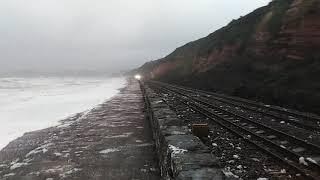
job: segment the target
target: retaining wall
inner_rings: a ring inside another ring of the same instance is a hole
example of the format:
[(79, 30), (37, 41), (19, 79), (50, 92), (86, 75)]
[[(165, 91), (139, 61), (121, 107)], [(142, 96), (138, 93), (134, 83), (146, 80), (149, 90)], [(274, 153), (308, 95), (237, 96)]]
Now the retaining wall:
[(195, 180), (216, 179), (214, 180), (224, 179), (220, 167), (218, 159), (210, 153), (208, 147), (203, 144), (200, 139), (192, 134), (187, 126), (184, 126), (181, 120), (177, 116), (161, 98), (149, 88), (141, 83), (141, 88), (143, 93), (145, 104), (147, 117), (150, 121), (153, 130), (153, 134), (156, 144), (157, 152), (159, 159), (159, 163), (161, 170), (161, 174), (164, 179), (173, 179), (182, 180), (191, 179)]

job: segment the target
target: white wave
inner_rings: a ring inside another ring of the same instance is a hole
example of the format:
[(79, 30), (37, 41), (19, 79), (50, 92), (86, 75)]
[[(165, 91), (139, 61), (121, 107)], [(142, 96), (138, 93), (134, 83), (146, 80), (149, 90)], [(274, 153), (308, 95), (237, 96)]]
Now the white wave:
[(81, 112), (91, 108), (98, 104), (103, 102), (116, 94), (119, 88), (123, 87), (125, 84), (125, 78), (0, 78), (0, 121), (1, 125), (0, 130), (0, 150), (12, 140), (22, 135), (26, 132), (45, 128), (58, 125), (60, 120), (65, 118), (73, 114)]

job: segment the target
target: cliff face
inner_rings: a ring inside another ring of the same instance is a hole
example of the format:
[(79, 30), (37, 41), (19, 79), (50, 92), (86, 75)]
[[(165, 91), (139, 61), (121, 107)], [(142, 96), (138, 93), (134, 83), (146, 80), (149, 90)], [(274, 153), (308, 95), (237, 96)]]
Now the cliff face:
[(320, 111), (319, 103), (320, 97), (317, 92), (320, 88), (320, 59), (320, 0), (274, 0), (268, 6), (262, 7), (247, 15), (231, 22), (226, 26), (203, 38), (178, 48), (165, 58), (147, 63), (138, 69), (145, 77), (192, 86), (204, 89), (217, 91), (233, 95), (237, 95), (283, 105), (287, 104), (292, 107), (304, 110)]
[(303, 59), (308, 58), (308, 55), (315, 53), (316, 50), (319, 50), (320, 44), (320, 5), (319, 1), (312, 0), (307, 2), (300, 0), (295, 0), (287, 11), (285, 16), (281, 30), (279, 33), (279, 37), (274, 43), (280, 48), (280, 53), (287, 56), (289, 58), (299, 59)]
[[(283, 3), (282, 8), (278, 6), (279, 4), (275, 3), (270, 9), (268, 13), (266, 13), (261, 21), (258, 25), (257, 30), (253, 36), (253, 42), (251, 48), (255, 49), (257, 54), (264, 56), (267, 54), (275, 55), (291, 59), (301, 59), (309, 58), (310, 53), (313, 54), (316, 49), (320, 47), (320, 4), (318, 0), (295, 0), (290, 3)], [(279, 21), (277, 22), (271, 22), (273, 21)]]

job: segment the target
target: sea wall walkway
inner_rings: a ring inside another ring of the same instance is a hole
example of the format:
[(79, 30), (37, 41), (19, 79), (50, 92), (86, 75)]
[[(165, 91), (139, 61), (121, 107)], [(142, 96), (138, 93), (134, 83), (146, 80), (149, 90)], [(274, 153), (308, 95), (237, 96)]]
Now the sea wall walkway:
[(96, 180), (115, 179), (119, 180), (124, 179), (152, 179), (156, 180), (160, 178), (156, 152), (151, 129), (147, 120), (144, 116), (144, 108), (142, 94), (138, 83), (133, 80), (129, 80), (127, 86), (117, 95), (110, 100), (85, 113), (80, 113), (73, 117), (65, 119), (61, 125), (37, 131), (27, 133), (23, 136), (13, 141), (0, 152), (0, 180), (46, 180), (71, 179), (88, 180), (92, 179)]

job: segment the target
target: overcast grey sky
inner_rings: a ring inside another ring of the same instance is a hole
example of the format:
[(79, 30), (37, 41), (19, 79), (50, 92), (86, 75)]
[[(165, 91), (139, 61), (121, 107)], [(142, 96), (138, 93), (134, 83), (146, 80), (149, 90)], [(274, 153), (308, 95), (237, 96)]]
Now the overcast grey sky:
[(78, 69), (98, 69), (115, 70), (135, 67), (147, 61), (160, 58), (173, 51), (176, 47), (205, 36), (225, 25), (232, 20), (248, 13), (261, 6), (267, 5), (270, 0), (0, 0), (0, 71), (24, 70), (29, 69), (41, 70)]

